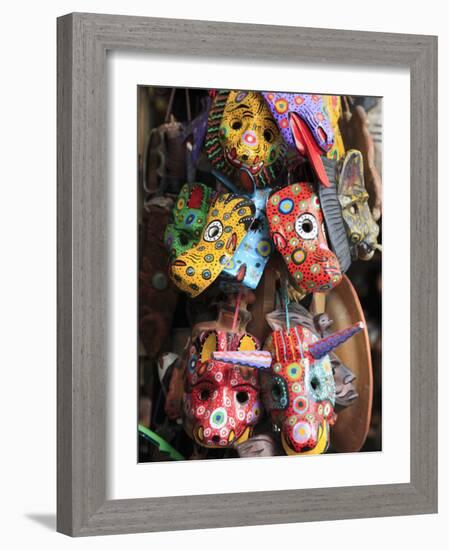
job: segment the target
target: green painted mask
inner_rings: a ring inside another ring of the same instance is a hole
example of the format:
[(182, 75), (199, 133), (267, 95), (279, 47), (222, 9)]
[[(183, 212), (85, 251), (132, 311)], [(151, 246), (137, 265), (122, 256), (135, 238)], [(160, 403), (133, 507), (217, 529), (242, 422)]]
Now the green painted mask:
[(197, 244), (205, 224), (213, 192), (212, 189), (201, 183), (194, 183), (190, 184), (186, 183), (182, 188), (178, 196), (172, 215), (172, 222), (167, 225), (164, 237), (164, 241), (172, 259), (176, 258)]

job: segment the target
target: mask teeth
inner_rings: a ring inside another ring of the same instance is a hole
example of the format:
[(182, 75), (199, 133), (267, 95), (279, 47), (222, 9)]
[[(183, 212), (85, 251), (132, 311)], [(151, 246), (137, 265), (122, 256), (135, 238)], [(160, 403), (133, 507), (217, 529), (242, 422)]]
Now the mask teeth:
[(361, 331), (365, 326), (363, 322), (359, 322), (347, 328), (334, 333), (314, 343), (309, 345), (309, 351), (315, 359), (319, 359), (323, 357), (345, 342), (354, 335)]

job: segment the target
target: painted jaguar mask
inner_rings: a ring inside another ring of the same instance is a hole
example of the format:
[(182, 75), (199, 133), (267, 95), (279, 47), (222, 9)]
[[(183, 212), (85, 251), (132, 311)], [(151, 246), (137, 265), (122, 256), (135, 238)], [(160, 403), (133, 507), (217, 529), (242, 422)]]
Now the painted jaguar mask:
[(232, 194), (223, 194), (216, 197), (210, 206), (205, 225), (197, 244), (181, 254), (171, 263), (170, 270), (171, 278), (178, 287), (192, 297), (196, 297), (215, 281), (224, 268), (232, 258), (248, 231), (254, 220), (255, 212), (255, 206), (250, 199)]
[(214, 168), (235, 180), (240, 182), (241, 187), (247, 192), (252, 192), (254, 183), (260, 189), (271, 185), (281, 172), (285, 148), (280, 132), (261, 94), (257, 92), (245, 91), (228, 91), (220, 90), (215, 97), (214, 102), (209, 113), (208, 130), (205, 143), (205, 147), (208, 157)]
[(271, 190), (257, 190), (252, 198), (256, 208), (256, 213), (255, 220), (233, 257), (226, 266), (221, 276), (224, 278), (223, 286), (227, 289), (233, 286), (243, 285), (252, 289), (256, 289), (263, 274), (267, 262), (274, 248), (269, 232), (268, 223), (265, 210), (266, 200)]
[(257, 351), (260, 345), (255, 338), (246, 333), (240, 334), (221, 331), (206, 331), (198, 336), (190, 346), (185, 372), (185, 391), (183, 401), (185, 430), (202, 447), (216, 447), (223, 448), (242, 443), (250, 437), (253, 427), (260, 419), (262, 408), (259, 398), (259, 382), (258, 367), (268, 368), (271, 363), (271, 356), (267, 351)]
[(329, 248), (326, 238), (323, 220), (323, 216), (318, 197), (309, 183), (300, 182), (286, 187), (272, 194), (267, 202), (267, 215), (271, 236), (275, 246), (282, 256), (295, 286), (305, 293), (327, 291), (339, 284), (342, 275), (337, 257)]
[(351, 327), (335, 333), (320, 340), (313, 332), (299, 325), (287, 330), (274, 331), (266, 341), (265, 346), (273, 355), (272, 367), (267, 371), (261, 371), (261, 393), (264, 405), (270, 413), (273, 424), (280, 430), (282, 446), (287, 455), (306, 454), (321, 454), (327, 450), (329, 443), (329, 426), (335, 422), (334, 408), (336, 395), (335, 385), (329, 353), (363, 328), (363, 323), (359, 323)]
[(202, 230), (206, 222), (208, 212), (211, 199), (213, 193), (212, 189), (201, 183), (196, 183), (190, 184), (186, 183), (182, 188), (177, 198), (175, 206), (172, 213), (172, 220), (166, 227), (164, 238), (165, 243), (172, 259), (176, 258), (196, 244), (201, 236)]
[(342, 209), (342, 213), (345, 224), (353, 258), (356, 259), (368, 260), (372, 258), (376, 249), (382, 249), (376, 240), (379, 234), (379, 226), (374, 220), (368, 204), (369, 196), (365, 188), (363, 162), (363, 158), (361, 152), (356, 150), (350, 150), (347, 153), (341, 165), (338, 188), (338, 196)]

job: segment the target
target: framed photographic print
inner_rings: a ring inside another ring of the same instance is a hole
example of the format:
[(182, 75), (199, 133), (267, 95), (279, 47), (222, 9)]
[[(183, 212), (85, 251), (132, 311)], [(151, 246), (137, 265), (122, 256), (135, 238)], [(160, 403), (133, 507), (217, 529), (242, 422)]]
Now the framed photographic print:
[(73, 536), (323, 520), (436, 512), (437, 502), (436, 230), (437, 92), (436, 37), (70, 13), (58, 21), (58, 530)]

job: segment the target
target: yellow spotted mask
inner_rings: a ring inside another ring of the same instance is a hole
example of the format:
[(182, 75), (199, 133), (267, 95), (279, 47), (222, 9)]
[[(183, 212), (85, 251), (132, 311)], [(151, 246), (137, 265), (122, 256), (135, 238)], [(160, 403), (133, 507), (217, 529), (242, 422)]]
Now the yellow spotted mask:
[(192, 297), (196, 297), (215, 281), (231, 259), (247, 233), (255, 218), (255, 207), (253, 202), (248, 198), (228, 193), (219, 195), (212, 204), (209, 210), (207, 219), (200, 238), (196, 245), (183, 253), (171, 264), (170, 273), (172, 279), (177, 286)]
[(208, 129), (205, 146), (208, 157), (214, 168), (236, 180), (245, 191), (252, 192), (254, 186), (261, 188), (273, 185), (282, 168), (282, 164), (285, 154), (285, 147), (279, 130), (261, 93), (256, 92), (234, 91), (219, 91), (209, 114)]

